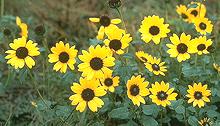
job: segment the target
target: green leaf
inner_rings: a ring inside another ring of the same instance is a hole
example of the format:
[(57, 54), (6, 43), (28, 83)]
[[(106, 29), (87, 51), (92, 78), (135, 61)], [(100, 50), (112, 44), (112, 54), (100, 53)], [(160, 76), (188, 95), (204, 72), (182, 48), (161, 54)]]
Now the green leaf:
[(111, 118), (118, 119), (129, 119), (129, 111), (127, 107), (119, 107), (121, 108), (114, 109), (107, 115)]
[(192, 126), (197, 126), (198, 122), (197, 118), (194, 116), (189, 116), (188, 121), (188, 123)]
[(175, 108), (176, 113), (181, 114), (185, 113), (185, 107), (183, 105), (179, 105), (179, 106), (176, 107), (178, 108)]
[(144, 105), (142, 106), (143, 112), (145, 115), (152, 115), (157, 116), (160, 110), (160, 109), (157, 105), (153, 104), (151, 105)]
[(212, 118), (216, 117), (220, 115), (217, 111), (212, 110), (208, 110), (207, 113), (208, 117)]
[(142, 117), (141, 121), (144, 126), (158, 126), (158, 123), (153, 117), (149, 116), (142, 116)]

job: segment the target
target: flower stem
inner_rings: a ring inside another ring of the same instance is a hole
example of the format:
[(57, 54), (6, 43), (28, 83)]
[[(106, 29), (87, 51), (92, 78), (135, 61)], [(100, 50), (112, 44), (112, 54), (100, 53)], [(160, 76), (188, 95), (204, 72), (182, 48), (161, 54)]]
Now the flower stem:
[(86, 108), (82, 115), (80, 119), (79, 126), (84, 126), (85, 121), (86, 123), (85, 117), (87, 112), (87, 108)]
[(124, 19), (121, 12), (117, 7), (116, 9), (122, 21), (123, 25), (124, 28), (127, 33), (127, 31), (126, 26), (124, 20)]
[(1, 0), (1, 17), (3, 17), (4, 13), (4, 0)]

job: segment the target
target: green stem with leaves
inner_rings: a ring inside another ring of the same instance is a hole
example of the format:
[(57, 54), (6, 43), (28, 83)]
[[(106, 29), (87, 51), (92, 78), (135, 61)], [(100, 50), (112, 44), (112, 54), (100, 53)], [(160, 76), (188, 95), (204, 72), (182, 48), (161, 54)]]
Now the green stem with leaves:
[(4, 0), (1, 0), (1, 17), (3, 17), (4, 13)]
[(124, 28), (127, 33), (127, 31), (126, 27), (123, 16), (120, 10), (118, 9), (120, 8), (116, 8), (117, 11), (122, 21), (123, 25)]

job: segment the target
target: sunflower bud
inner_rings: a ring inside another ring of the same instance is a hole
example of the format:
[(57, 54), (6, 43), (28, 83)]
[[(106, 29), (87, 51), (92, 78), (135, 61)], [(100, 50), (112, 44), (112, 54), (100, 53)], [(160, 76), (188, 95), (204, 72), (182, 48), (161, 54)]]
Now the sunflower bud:
[(34, 33), (40, 36), (44, 35), (46, 31), (44, 25), (40, 25), (36, 26), (34, 30), (36, 32)]
[(109, 7), (112, 8), (119, 8), (121, 5), (121, 1), (119, 0), (109, 0)]
[(213, 53), (214, 53), (215, 49), (213, 46), (209, 46), (207, 49), (208, 52)]
[(7, 28), (6, 27), (3, 31), (3, 34), (6, 36), (10, 36), (11, 34), (11, 30)]

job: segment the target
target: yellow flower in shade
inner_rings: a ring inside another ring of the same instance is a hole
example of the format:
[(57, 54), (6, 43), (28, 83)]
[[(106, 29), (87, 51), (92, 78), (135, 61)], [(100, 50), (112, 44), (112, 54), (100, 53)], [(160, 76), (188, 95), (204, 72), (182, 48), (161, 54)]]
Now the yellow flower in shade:
[(188, 10), (187, 12), (187, 7), (184, 5), (180, 5), (176, 7), (176, 10), (179, 15), (180, 15), (183, 20), (187, 22), (192, 22), (190, 20), (190, 16)]
[(61, 40), (59, 43), (56, 43), (56, 46), (51, 48), (52, 54), (50, 54), (48, 55), (49, 59), (49, 62), (52, 63), (56, 63), (53, 68), (55, 71), (59, 71), (59, 69), (61, 73), (65, 73), (67, 69), (67, 67), (68, 65), (71, 70), (74, 70), (74, 65), (76, 61), (75, 58), (77, 54), (78, 51), (75, 48), (75, 46), (70, 47), (69, 43), (64, 44)]
[(99, 29), (97, 37), (98, 40), (102, 40), (103, 39), (106, 32), (107, 31), (111, 29), (112, 28), (117, 28), (117, 27), (116, 25), (121, 23), (121, 19), (109, 19), (111, 18), (105, 15), (103, 16), (102, 16), (99, 18), (89, 18), (90, 21), (94, 23), (100, 23), (101, 27)]
[(213, 65), (214, 69), (218, 71), (219, 73), (220, 71), (220, 65), (219, 65), (215, 63)]
[(89, 51), (82, 50), (82, 55), (77, 56), (79, 57), (79, 59), (84, 63), (82, 63), (78, 65), (79, 71), (83, 72), (82, 75), (82, 76), (87, 78), (89, 80), (93, 78), (95, 78), (99, 79), (104, 78), (104, 74), (105, 72), (109, 72), (112, 70), (108, 69), (116, 64), (114, 62), (116, 58), (112, 57), (112, 53), (110, 49), (103, 46), (102, 48), (100, 45), (95, 46), (97, 47), (91, 46), (89, 47)]
[(200, 126), (212, 126), (213, 123), (210, 118), (204, 117), (206, 118), (204, 118), (199, 121), (198, 122)]
[(110, 92), (114, 92), (115, 90), (115, 86), (116, 88), (119, 84), (119, 77), (118, 76), (114, 76), (113, 78), (112, 73), (113, 72), (107, 72), (105, 73), (104, 74), (104, 78), (100, 79), (100, 81), (102, 85), (105, 89), (105, 90), (109, 90)]
[(164, 66), (165, 62), (161, 62), (161, 60), (159, 57), (158, 60), (155, 56), (153, 59), (152, 57), (149, 61), (145, 63), (145, 67), (151, 72), (152, 72), (156, 75), (161, 75), (165, 76), (165, 73), (163, 72), (167, 72), (167, 68), (168, 67)]
[(170, 100), (171, 101), (176, 100), (176, 96), (178, 95), (177, 93), (173, 93), (174, 89), (175, 88), (169, 88), (169, 83), (165, 83), (163, 80), (161, 83), (155, 82), (156, 83), (151, 85), (153, 86), (149, 89), (152, 94), (149, 96), (155, 104), (160, 105), (164, 107), (166, 107), (166, 106), (171, 104)]
[(180, 37), (180, 39), (176, 34), (172, 34), (174, 35), (170, 37), (170, 40), (172, 44), (167, 44), (165, 45), (169, 48), (167, 52), (169, 55), (170, 53), (170, 57), (177, 57), (178, 62), (181, 62), (186, 60), (190, 58), (190, 53), (188, 52), (191, 52), (191, 48), (189, 47), (193, 46), (189, 44), (191, 44), (191, 36), (189, 35), (184, 34), (186, 33), (182, 33)]
[(130, 80), (127, 81), (127, 95), (129, 99), (131, 99), (134, 105), (140, 106), (140, 102), (141, 103), (145, 104), (145, 100), (146, 99), (142, 98), (146, 96), (149, 95), (149, 89), (148, 91), (147, 87), (149, 83), (148, 81), (144, 81), (146, 80), (140, 76), (142, 75), (137, 75), (139, 76), (132, 76)]
[(71, 86), (71, 89), (75, 94), (69, 97), (69, 98), (72, 102), (70, 103), (73, 105), (77, 105), (76, 110), (82, 112), (86, 109), (87, 105), (91, 111), (96, 112), (97, 112), (97, 109), (102, 107), (104, 104), (104, 102), (98, 97), (103, 96), (107, 93), (106, 92), (102, 86), (101, 87), (99, 81), (95, 79), (89, 80), (82, 78), (80, 78), (80, 84), (76, 83), (73, 83), (73, 86)]
[(211, 94), (211, 90), (207, 90), (207, 86), (205, 83), (204, 87), (201, 83), (196, 84), (195, 82), (193, 85), (194, 86), (188, 85), (188, 88), (190, 89), (187, 90), (188, 94), (186, 96), (189, 98), (188, 103), (193, 103), (193, 107), (197, 106), (197, 104), (199, 108), (204, 107), (205, 103), (206, 102), (210, 102), (209, 98), (208, 98)]
[(23, 37), (27, 38), (28, 36), (28, 28), (27, 24), (23, 23), (22, 22), (20, 18), (18, 17), (16, 17), (16, 23), (20, 28), (21, 32), (20, 33), (21, 37)]
[(39, 49), (37, 46), (37, 43), (35, 43), (31, 40), (27, 41), (25, 37), (23, 37), (14, 40), (12, 44), (11, 42), (9, 45), (11, 49), (5, 52), (5, 53), (9, 54), (4, 58), (7, 59), (8, 59), (7, 64), (11, 64), (11, 65), (16, 68), (14, 69), (23, 68), (25, 64), (30, 68), (33, 68), (31, 67), (35, 66), (35, 61), (33, 59), (34, 56), (38, 56), (40, 54)]
[(106, 32), (106, 34), (108, 37), (108, 39), (105, 39), (104, 42), (107, 47), (108, 47), (114, 52), (118, 54), (122, 54), (124, 53), (124, 49), (128, 47), (130, 42), (132, 41), (132, 37), (130, 37), (130, 34), (126, 34), (125, 31), (117, 28), (113, 28), (115, 29), (112, 29)]
[(191, 50), (191, 53), (198, 53), (198, 55), (207, 54), (209, 53), (208, 48), (209, 47), (211, 46), (213, 42), (211, 41), (213, 40), (209, 39), (207, 40), (206, 36), (201, 36), (198, 38), (196, 38), (191, 41), (191, 42), (193, 46)]
[(151, 60), (152, 60), (153, 57), (147, 53), (143, 52), (144, 51), (139, 51), (135, 53), (137, 57), (141, 62), (145, 63)]
[(159, 17), (160, 16), (158, 16), (152, 15), (154, 16), (149, 16), (144, 18), (144, 20), (143, 20), (141, 25), (139, 31), (141, 34), (142, 40), (146, 42), (147, 43), (151, 41), (152, 39), (155, 44), (159, 44), (160, 43), (160, 39), (163, 38), (167, 37), (167, 35), (170, 31), (169, 26), (169, 24), (164, 24), (164, 19)]
[(190, 16), (189, 16), (191, 21), (194, 22), (195, 19), (198, 18), (204, 18), (206, 14), (206, 8), (204, 4), (197, 2), (191, 2), (191, 5), (188, 6), (193, 6), (193, 5), (197, 6), (195, 7), (188, 8), (187, 12), (188, 12)]
[(194, 22), (195, 28), (197, 31), (198, 32), (203, 35), (206, 35), (208, 32), (210, 34), (212, 32), (213, 26), (211, 22), (212, 21), (210, 21), (206, 18), (197, 18), (197, 20), (196, 18)]

